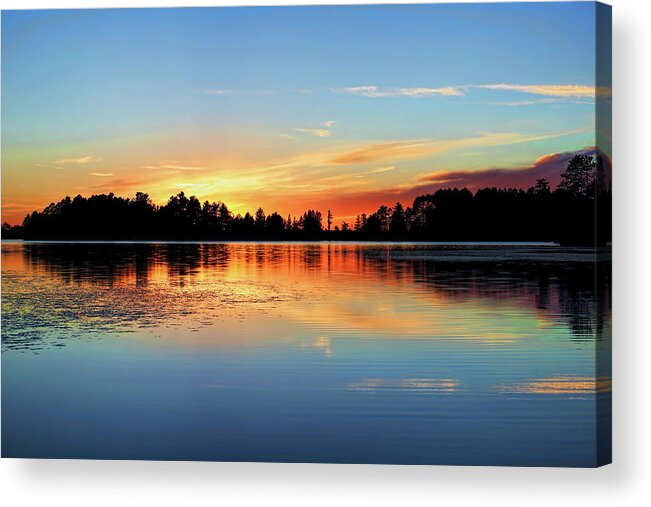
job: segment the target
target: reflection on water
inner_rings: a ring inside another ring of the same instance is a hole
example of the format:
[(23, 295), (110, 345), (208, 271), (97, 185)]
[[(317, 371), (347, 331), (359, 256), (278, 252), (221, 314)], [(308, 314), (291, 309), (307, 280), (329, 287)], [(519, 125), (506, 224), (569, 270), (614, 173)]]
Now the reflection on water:
[(608, 252), (541, 246), (335, 244), (63, 243), (2, 243), (3, 456), (423, 463), (591, 466), (598, 448), (607, 444), (609, 412), (595, 410), (595, 399), (610, 400), (610, 262)]
[(348, 389), (353, 390), (357, 390), (368, 391), (386, 389), (392, 389), (428, 392), (453, 392), (458, 385), (458, 381), (451, 379), (419, 378), (410, 378), (399, 380), (392, 380), (375, 378), (371, 378), (356, 382), (352, 382), (348, 385)]
[(607, 393), (611, 391), (612, 385), (610, 378), (601, 378), (587, 377), (565, 376), (555, 376), (550, 378), (533, 380), (524, 384), (517, 384), (500, 386), (502, 389), (513, 392), (525, 392), (547, 394), (578, 394)]

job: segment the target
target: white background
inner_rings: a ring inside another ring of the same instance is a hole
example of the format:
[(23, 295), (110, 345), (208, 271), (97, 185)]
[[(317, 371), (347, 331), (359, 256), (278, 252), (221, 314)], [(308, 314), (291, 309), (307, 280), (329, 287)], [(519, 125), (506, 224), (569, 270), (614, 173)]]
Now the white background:
[[(651, 77), (649, 67), (651, 44), (651, 3), (647, 0), (612, 0), (614, 55), (614, 194), (615, 204), (614, 241), (614, 464), (597, 470), (454, 467), (212, 463), (0, 460), (0, 499), (5, 506), (40, 505), (54, 506), (173, 505), (298, 505), (305, 506), (369, 505), (514, 506), (632, 506), (651, 505), (650, 387), (651, 341), (650, 255), (651, 151), (650, 107)], [(273, 4), (304, 4), (310, 2), (261, 0), (0, 0), (1, 9), (29, 8)], [(325, 1), (311, 3), (374, 3), (366, 1)]]

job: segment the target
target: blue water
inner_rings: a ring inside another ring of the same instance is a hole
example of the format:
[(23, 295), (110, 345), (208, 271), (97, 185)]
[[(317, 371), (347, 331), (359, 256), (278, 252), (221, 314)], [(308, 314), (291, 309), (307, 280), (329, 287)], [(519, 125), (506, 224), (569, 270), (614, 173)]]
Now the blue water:
[[(598, 452), (606, 452), (610, 394), (609, 359), (610, 327), (609, 277), (601, 272), (593, 251), (544, 245), (513, 245), (193, 243), (6, 243), (2, 245), (2, 456), (7, 457), (327, 462), (553, 466), (595, 466)], [(597, 259), (605, 266), (609, 261), (606, 252)]]

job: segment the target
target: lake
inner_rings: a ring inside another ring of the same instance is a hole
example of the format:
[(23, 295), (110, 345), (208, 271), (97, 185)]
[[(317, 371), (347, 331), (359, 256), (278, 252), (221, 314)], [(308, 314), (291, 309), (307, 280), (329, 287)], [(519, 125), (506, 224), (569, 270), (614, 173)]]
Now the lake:
[(610, 428), (610, 252), (550, 245), (321, 243), (76, 243), (2, 242), (2, 457), (503, 465), (592, 467), (608, 451)]

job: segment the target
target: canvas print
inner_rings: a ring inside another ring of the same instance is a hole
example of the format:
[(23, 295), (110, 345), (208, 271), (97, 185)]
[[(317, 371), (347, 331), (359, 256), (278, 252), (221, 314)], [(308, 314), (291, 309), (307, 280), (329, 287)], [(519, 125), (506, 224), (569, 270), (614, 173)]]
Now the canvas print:
[(611, 9), (595, 2), (525, 3), (2, 11), (2, 457), (10, 458), (116, 459), (592, 467), (611, 462)]

